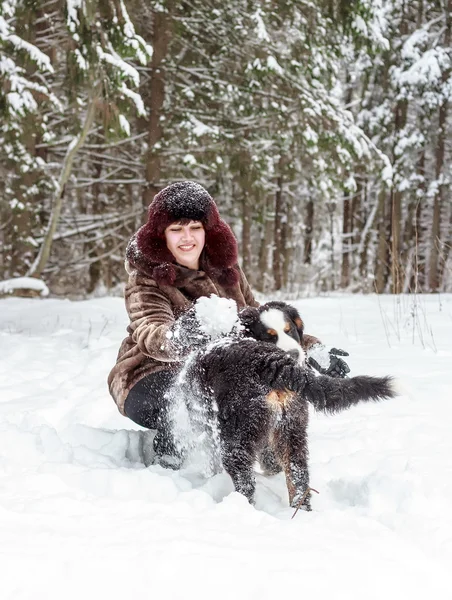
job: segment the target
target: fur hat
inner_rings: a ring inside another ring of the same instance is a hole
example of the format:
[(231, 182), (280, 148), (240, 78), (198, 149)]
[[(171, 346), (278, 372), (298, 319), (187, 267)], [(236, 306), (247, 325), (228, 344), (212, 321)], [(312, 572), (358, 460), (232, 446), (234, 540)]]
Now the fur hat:
[(149, 207), (147, 223), (141, 227), (129, 242), (125, 257), (132, 267), (145, 271), (159, 283), (171, 285), (175, 282), (177, 275), (177, 268), (174, 257), (167, 247), (164, 231), (172, 223), (183, 220), (201, 221), (205, 230), (205, 244), (201, 257), (201, 268), (213, 279), (224, 285), (232, 285), (238, 282), (238, 272), (234, 267), (238, 261), (237, 243), (231, 229), (221, 218), (214, 200), (200, 184), (192, 181), (184, 181), (171, 184), (160, 191), (154, 198)]

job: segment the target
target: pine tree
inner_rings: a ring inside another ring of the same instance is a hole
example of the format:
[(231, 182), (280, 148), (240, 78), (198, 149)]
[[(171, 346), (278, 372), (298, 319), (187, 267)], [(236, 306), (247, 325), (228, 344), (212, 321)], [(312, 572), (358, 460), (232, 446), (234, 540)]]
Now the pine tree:
[[(130, 127), (127, 116), (131, 109), (145, 115), (145, 109), (140, 96), (133, 88), (139, 87), (139, 75), (131, 61), (145, 64), (152, 50), (135, 31), (123, 2), (112, 0), (71, 0), (61, 3), (56, 0), (49, 0), (44, 10), (40, 3), (15, 0), (1, 5), (8, 10), (8, 19), (3, 29), (2, 40), (6, 50), (13, 58), (9, 58), (8, 84), (2, 87), (7, 92), (2, 104), (6, 109), (5, 136), (15, 132), (16, 147), (11, 153), (16, 163), (14, 178), (21, 188), (30, 189), (30, 175), (23, 176), (24, 153), (19, 151), (22, 147), (27, 148), (32, 165), (37, 163), (43, 175), (45, 191), (29, 208), (36, 214), (48, 211), (49, 217), (38, 254), (28, 269), (28, 274), (37, 277), (41, 275), (47, 263), (60, 215), (65, 187), (70, 177), (75, 156), (94, 126), (102, 129), (106, 138), (130, 135)], [(19, 81), (29, 98), (25, 109), (11, 110), (11, 85), (25, 71), (29, 78)], [(66, 148), (57, 173), (49, 151), (51, 147)], [(37, 132), (29, 129), (25, 121), (31, 111)], [(39, 146), (46, 148), (46, 157), (39, 156)], [(33, 35), (34, 45), (25, 38), (25, 34)], [(31, 57), (35, 67), (26, 69)], [(43, 80), (44, 84), (37, 85), (34, 80)], [(42, 103), (42, 96), (49, 100)], [(38, 186), (31, 187), (39, 192)], [(57, 45), (51, 43), (56, 39)]]

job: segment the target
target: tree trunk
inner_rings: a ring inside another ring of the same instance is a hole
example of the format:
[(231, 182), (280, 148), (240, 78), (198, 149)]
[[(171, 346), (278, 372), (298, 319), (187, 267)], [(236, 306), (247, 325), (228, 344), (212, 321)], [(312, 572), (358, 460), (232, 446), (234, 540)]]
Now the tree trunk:
[(306, 205), (305, 229), (304, 242), (304, 264), (312, 264), (312, 247), (314, 224), (314, 202), (310, 198)]
[[(342, 252), (340, 288), (347, 288), (350, 284), (350, 267), (352, 244), (351, 234), (352, 230), (351, 221), (351, 205), (350, 192), (347, 192), (343, 197), (342, 239)], [(353, 88), (351, 84), (351, 79), (349, 70), (347, 68), (345, 75), (345, 80), (346, 92), (344, 100), (346, 105), (351, 103), (353, 95)]]
[(43, 271), (49, 259), (54, 236), (60, 217), (65, 186), (71, 174), (74, 159), (78, 151), (83, 145), (93, 123), (95, 115), (97, 102), (101, 92), (101, 85), (98, 81), (94, 86), (88, 99), (87, 109), (84, 121), (80, 133), (72, 140), (67, 149), (65, 157), (62, 164), (62, 168), (55, 192), (52, 205), (52, 210), (46, 232), (39, 252), (35, 260), (26, 275), (37, 278), (41, 277)]
[(383, 293), (386, 287), (388, 275), (388, 249), (386, 225), (386, 191), (383, 187), (379, 192), (378, 207), (378, 213), (379, 217), (378, 222), (378, 246), (376, 259), (375, 276), (375, 289), (378, 294)]
[(153, 49), (153, 53), (151, 61), (151, 78), (149, 88), (149, 92), (146, 96), (148, 100), (149, 117), (148, 126), (148, 150), (146, 160), (145, 176), (147, 184), (143, 194), (143, 201), (145, 208), (149, 205), (154, 196), (160, 190), (161, 168), (161, 162), (159, 150), (156, 146), (163, 136), (163, 130), (161, 122), (165, 97), (165, 59), (167, 55), (170, 38), (170, 15), (166, 12), (157, 11), (152, 11), (152, 29), (151, 42)]
[[(442, 263), (444, 263), (444, 257), (442, 253), (441, 230), (441, 218), (444, 202), (445, 183), (441, 180), (444, 175), (445, 149), (449, 99), (446, 95), (439, 109), (438, 133), (435, 156), (435, 174), (437, 185), (437, 190), (434, 199), (430, 245), (429, 272), (429, 288), (431, 292), (435, 292), (439, 291), (442, 278)], [(444, 47), (449, 48), (451, 44), (452, 22), (452, 0), (448, 0), (445, 7), (445, 22)], [(444, 86), (451, 75), (452, 70), (449, 68), (443, 72), (442, 80)]]
[(369, 202), (368, 193), (369, 192), (365, 181), (362, 188), (363, 194), (363, 198), (361, 214), (363, 225), (359, 234), (360, 238), (357, 245), (357, 250), (359, 254), (359, 276), (361, 284), (361, 289), (364, 293), (369, 291), (368, 286), (369, 279), (368, 278), (368, 262), (369, 244), (371, 237), (371, 230), (376, 211), (376, 207), (372, 207), (369, 212), (368, 206)]
[(398, 294), (402, 293), (403, 281), (402, 265), (400, 259), (400, 252), (401, 246), (400, 241), (401, 219), (401, 206), (402, 196), (401, 192), (392, 189), (390, 199), (391, 197), (391, 292), (394, 294)]
[(331, 289), (333, 292), (336, 288), (336, 273), (335, 254), (334, 256), (335, 248), (334, 223), (334, 214), (336, 210), (336, 202), (328, 202), (327, 207), (329, 215), (330, 231), (330, 237), (331, 255), (330, 253), (331, 261)]
[(248, 190), (242, 188), (242, 267), (245, 274), (250, 283), (253, 284), (254, 280), (252, 269), (251, 231), (252, 211)]
[(428, 233), (423, 212), (423, 208), (425, 203), (427, 186), (425, 177), (426, 159), (425, 148), (422, 148), (417, 164), (417, 173), (420, 183), (418, 188), (422, 195), (416, 201), (413, 228), (413, 235), (414, 239), (413, 244), (414, 248), (413, 265), (413, 272), (410, 279), (409, 290), (415, 292), (420, 292), (425, 291), (426, 257), (426, 241)]
[(341, 274), (341, 279), (340, 288), (347, 288), (350, 284), (350, 273), (351, 241), (351, 205), (350, 196), (344, 196), (343, 203), (342, 235), (342, 251)]
[(438, 188), (434, 198), (430, 244), (429, 273), (428, 279), (430, 292), (439, 292), (440, 280), (439, 260), (441, 247), (441, 215), (444, 199), (444, 184), (439, 181), (443, 172), (445, 149), (445, 133), (447, 114), (447, 101), (440, 106), (439, 113), (439, 117), (438, 138), (435, 156), (436, 160), (435, 173), (438, 184)]
[(267, 291), (269, 276), (269, 256), (270, 252), (273, 227), (273, 222), (269, 215), (273, 197), (267, 194), (263, 209), (261, 234), (259, 251), (258, 266), (259, 279), (255, 282), (255, 286), (259, 291), (263, 292)]
[[(102, 173), (103, 164), (102, 159), (98, 159), (99, 161), (94, 168), (94, 174), (95, 182), (91, 185), (92, 193), (92, 199), (91, 214), (101, 214), (102, 210), (99, 204), (99, 198), (101, 187), (99, 180)], [(88, 271), (89, 279), (87, 285), (87, 293), (90, 294), (94, 292), (98, 286), (102, 278), (102, 261), (98, 260), (94, 260), (89, 265)], [(88, 243), (88, 250), (87, 254), (90, 259), (96, 259), (102, 253), (102, 249), (99, 249), (98, 240)]]
[(283, 283), (282, 265), (283, 261), (282, 234), (283, 204), (283, 194), (282, 190), (283, 180), (282, 174), (279, 174), (277, 181), (277, 187), (275, 195), (275, 206), (274, 237), (273, 264), (274, 288), (276, 290), (281, 290)]
[[(391, 216), (390, 214), (391, 230), (391, 290), (393, 294), (399, 294), (402, 292), (404, 279), (403, 270), (403, 266), (400, 259), (401, 249), (401, 231), (402, 209), (402, 192), (392, 187), (390, 195)], [(403, 130), (406, 124), (408, 104), (406, 100), (400, 100), (397, 104), (395, 118), (395, 130), (396, 134)], [(393, 150), (393, 158), (395, 161), (395, 153)]]
[(350, 278), (353, 279), (353, 274), (356, 264), (356, 258), (355, 253), (361, 238), (361, 232), (365, 222), (365, 219), (361, 213), (362, 207), (363, 185), (362, 176), (358, 171), (355, 176), (357, 183), (357, 189), (352, 198), (350, 217), (351, 247), (351, 269)]
[(448, 262), (451, 253), (452, 243), (452, 209), (449, 208), (450, 211), (447, 237), (445, 237), (445, 241), (446, 240), (441, 262), (440, 265), (440, 272), (442, 288), (444, 290), (446, 286), (446, 277)]
[(287, 201), (285, 207), (285, 213), (282, 225), (282, 234), (281, 238), (282, 244), (282, 272), (283, 286), (286, 290), (289, 284), (290, 270), (290, 265), (292, 264), (293, 244), (293, 222), (291, 218), (291, 207)]

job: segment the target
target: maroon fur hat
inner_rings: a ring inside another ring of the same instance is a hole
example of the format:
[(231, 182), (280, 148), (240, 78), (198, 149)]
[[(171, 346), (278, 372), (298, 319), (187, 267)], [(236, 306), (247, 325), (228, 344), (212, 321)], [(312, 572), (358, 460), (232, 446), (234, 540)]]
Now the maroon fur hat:
[(213, 279), (224, 285), (232, 285), (238, 282), (238, 271), (233, 268), (238, 262), (237, 242), (231, 229), (221, 218), (214, 200), (200, 184), (192, 181), (183, 181), (171, 184), (160, 191), (154, 198), (149, 207), (147, 223), (141, 227), (129, 242), (126, 252), (126, 258), (133, 267), (145, 271), (159, 283), (172, 285), (176, 279), (177, 271), (174, 257), (167, 247), (164, 233), (169, 224), (185, 219), (202, 222), (205, 230), (205, 244), (201, 257), (201, 268)]

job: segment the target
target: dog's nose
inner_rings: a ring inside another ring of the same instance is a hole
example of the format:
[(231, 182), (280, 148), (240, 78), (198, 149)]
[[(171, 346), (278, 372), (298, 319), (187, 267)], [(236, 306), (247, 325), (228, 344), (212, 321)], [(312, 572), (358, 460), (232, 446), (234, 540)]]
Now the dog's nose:
[(297, 360), (299, 359), (300, 355), (300, 353), (298, 349), (292, 349), (287, 352), (287, 353), (292, 359)]

